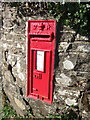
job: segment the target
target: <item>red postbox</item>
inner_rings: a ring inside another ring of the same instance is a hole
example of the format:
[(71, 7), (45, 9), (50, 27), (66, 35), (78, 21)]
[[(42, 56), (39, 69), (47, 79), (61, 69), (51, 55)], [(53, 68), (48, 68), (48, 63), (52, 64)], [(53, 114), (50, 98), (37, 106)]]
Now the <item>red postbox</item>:
[(56, 31), (56, 21), (54, 20), (28, 20), (28, 36), (27, 45), (28, 43), (27, 52), (27, 97), (33, 98), (36, 99), (40, 99), (46, 102), (51, 103), (52, 103), (53, 84), (54, 66), (55, 47)]

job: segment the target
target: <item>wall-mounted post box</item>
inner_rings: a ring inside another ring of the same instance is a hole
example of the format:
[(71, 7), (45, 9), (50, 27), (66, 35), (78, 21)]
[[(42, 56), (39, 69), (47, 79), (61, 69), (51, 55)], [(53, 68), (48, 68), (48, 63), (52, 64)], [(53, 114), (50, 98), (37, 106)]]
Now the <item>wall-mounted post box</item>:
[(54, 20), (29, 20), (28, 23), (28, 38), (27, 45), (28, 43), (27, 54), (27, 97), (33, 98), (36, 99), (40, 99), (46, 102), (51, 103), (52, 103), (52, 99), (53, 85), (54, 65), (55, 48), (56, 30), (56, 21)]

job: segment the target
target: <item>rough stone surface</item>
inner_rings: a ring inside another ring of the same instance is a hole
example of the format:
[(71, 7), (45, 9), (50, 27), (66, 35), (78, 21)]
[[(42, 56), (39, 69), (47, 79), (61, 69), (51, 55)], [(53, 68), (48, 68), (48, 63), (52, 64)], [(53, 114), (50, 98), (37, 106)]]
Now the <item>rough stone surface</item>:
[(22, 103), (21, 101), (16, 98), (14, 98), (15, 102), (20, 109), (24, 110), (25, 108), (25, 107)]
[[(78, 32), (78, 34), (73, 30), (69, 27), (63, 26), (63, 30), (59, 30), (60, 32), (60, 38), (58, 38), (57, 43), (57, 47), (55, 61), (55, 72), (54, 87), (53, 98), (53, 102), (51, 105), (40, 100), (36, 100), (29, 98), (26, 97), (26, 37), (25, 33), (26, 25), (26, 21), (30, 19), (53, 19), (53, 17), (49, 18), (43, 15), (43, 17), (39, 16), (26, 16), (28, 15), (22, 13), (22, 10), (17, 8), (18, 7), (11, 7), (6, 4), (3, 8), (3, 31), (4, 33), (2, 34), (1, 41), (3, 41), (2, 47), (3, 55), (3, 72), (2, 70), (3, 78), (3, 88), (10, 101), (10, 103), (16, 111), (18, 115), (23, 115), (21, 116), (28, 114), (28, 112), (30, 112), (36, 117), (44, 117), (50, 115), (48, 114), (56, 115), (60, 115), (66, 111), (71, 109), (75, 112), (80, 111), (78, 114), (82, 116), (82, 119), (86, 118), (89, 119), (90, 117), (90, 74), (89, 76), (90, 70), (90, 42), (89, 44), (90, 39), (89, 37), (80, 35)], [(72, 105), (78, 107), (74, 110), (72, 107)]]
[(61, 85), (62, 83), (63, 86), (67, 86), (71, 84), (68, 84), (71, 82), (71, 78), (70, 78), (63, 73), (61, 73), (59, 78), (56, 78), (56, 82)]
[(65, 101), (66, 104), (70, 106), (73, 105), (77, 105), (76, 100), (74, 99), (67, 98)]
[(1, 73), (2, 69), (2, 39), (1, 41), (2, 33), (2, 13), (3, 7), (2, 9), (2, 4), (0, 2), (0, 120), (3, 115), (2, 108), (3, 107), (2, 102), (2, 71)]
[(68, 60), (65, 60), (63, 63), (64, 70), (65, 69), (70, 70), (74, 68), (74, 66), (72, 62)]

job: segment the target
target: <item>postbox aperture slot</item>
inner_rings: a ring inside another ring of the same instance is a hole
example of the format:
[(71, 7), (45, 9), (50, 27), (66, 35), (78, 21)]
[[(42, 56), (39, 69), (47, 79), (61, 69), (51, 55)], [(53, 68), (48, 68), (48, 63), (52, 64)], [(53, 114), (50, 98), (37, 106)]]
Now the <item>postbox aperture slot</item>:
[(49, 35), (30, 35), (31, 38), (49, 38), (51, 36)]
[(44, 34), (40, 33), (42, 34), (34, 33), (29, 33), (30, 37), (32, 41), (40, 41), (44, 42), (42, 41), (51, 42), (54, 38), (54, 33), (53, 32), (45, 34), (44, 32)]

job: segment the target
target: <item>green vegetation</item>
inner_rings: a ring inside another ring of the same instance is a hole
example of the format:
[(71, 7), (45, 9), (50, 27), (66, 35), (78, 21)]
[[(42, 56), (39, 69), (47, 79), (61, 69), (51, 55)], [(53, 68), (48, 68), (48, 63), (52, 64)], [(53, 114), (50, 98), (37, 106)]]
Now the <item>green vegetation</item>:
[(61, 119), (61, 116), (59, 115), (55, 115), (55, 116), (50, 114), (49, 116), (48, 114), (48, 118), (57, 118)]
[(67, 112), (63, 113), (61, 114), (63, 115), (58, 115), (52, 116), (54, 115), (48, 115), (48, 118), (55, 118), (53, 119), (59, 118), (61, 120), (77, 120), (78, 118), (77, 114), (72, 110), (68, 110)]
[(6, 118), (10, 118), (8, 119), (12, 118), (16, 118), (16, 119), (17, 120), (17, 118), (29, 118), (33, 118), (33, 116), (30, 112), (29, 110), (27, 113), (27, 115), (23, 116), (19, 116), (17, 115), (15, 110), (11, 107), (11, 105), (7, 102), (3, 107), (1, 113), (2, 111), (3, 115), (1, 120), (4, 120)]
[(89, 25), (90, 27), (90, 21), (89, 23), (90, 19), (90, 4), (89, 2), (87, 3), (79, 3), (81, 4), (77, 3), (67, 3), (63, 4), (57, 3), (49, 3), (48, 7), (49, 9), (50, 14), (53, 15), (56, 20), (57, 18), (57, 21), (60, 21), (61, 20), (64, 26), (65, 25), (70, 25), (70, 27), (71, 27), (76, 30), (76, 31), (81, 33), (82, 34), (89, 35), (90, 33), (90, 29)]
[[(19, 17), (23, 18), (23, 16), (27, 16), (40, 15), (42, 16), (46, 14), (49, 18), (49, 16), (53, 16), (57, 21), (61, 21), (63, 25), (67, 25), (68, 27), (68, 25), (72, 28), (76, 30), (76, 32), (77, 32), (83, 35), (89, 35), (90, 33), (90, 26), (89, 28), (90, 24), (90, 2), (83, 2), (85, 3), (81, 2), (82, 3), (76, 2), (68, 2), (63, 4), (58, 2), (50, 2), (46, 3), (42, 2), (41, 3), (37, 2), (36, 3), (34, 2), (24, 3), (17, 2), (13, 3), (9, 3), (9, 5), (12, 7), (16, 7), (17, 5), (18, 10), (17, 12), (19, 16)], [(65, 1), (67, 0), (63, 0)]]
[(72, 110), (69, 110), (69, 111), (61, 115), (61, 120), (77, 120), (78, 118), (77, 114)]
[[(32, 114), (31, 115), (30, 110), (27, 115), (23, 117), (21, 116), (17, 116), (17, 115), (14, 109), (8, 104), (6, 104), (3, 108), (2, 113), (3, 111), (3, 115), (1, 120), (4, 120), (6, 118), (10, 118), (8, 119), (13, 118), (17, 118), (15, 119), (20, 118), (18, 119), (23, 118), (34, 118)], [(47, 116), (47, 117), (51, 119), (55, 119), (68, 120), (73, 120), (71, 119), (75, 120), (79, 119), (78, 118), (76, 113), (72, 110), (68, 110), (67, 112), (63, 113), (61, 114), (63, 115), (51, 115), (51, 114)]]
[(4, 120), (4, 118), (13, 118), (17, 117), (17, 115), (15, 111), (16, 110), (12, 110), (14, 109), (8, 104), (4, 105), (4, 106), (2, 110), (3, 113), (2, 120)]

